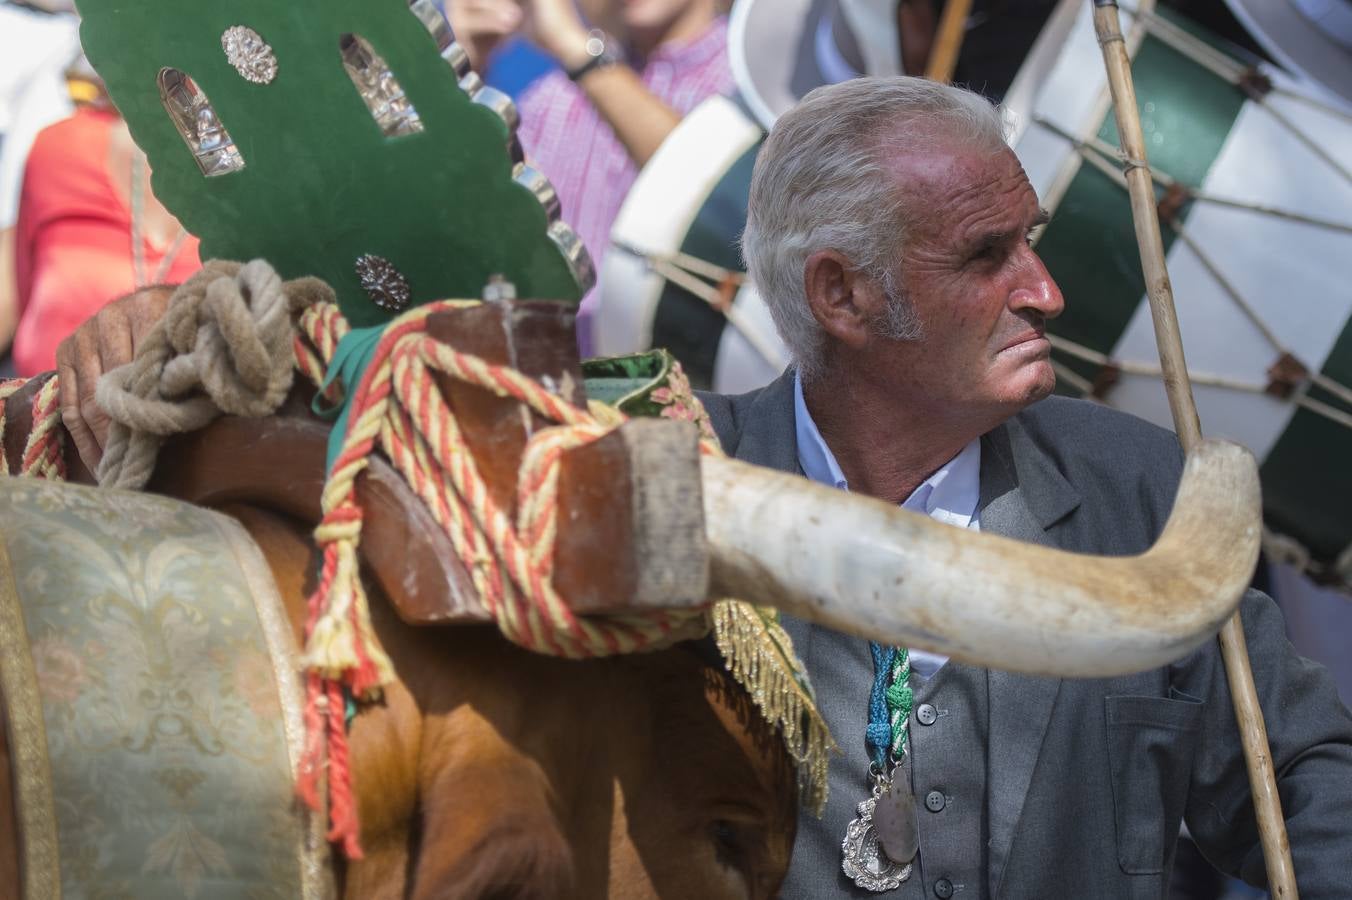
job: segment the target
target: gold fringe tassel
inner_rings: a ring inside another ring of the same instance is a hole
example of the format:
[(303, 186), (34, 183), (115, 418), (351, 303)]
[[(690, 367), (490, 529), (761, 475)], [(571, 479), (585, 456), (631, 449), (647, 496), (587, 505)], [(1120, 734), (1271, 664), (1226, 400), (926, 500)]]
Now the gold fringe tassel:
[(801, 663), (793, 651), (791, 639), (778, 623), (777, 613), (771, 609), (761, 609), (743, 601), (727, 599), (715, 603), (711, 611), (715, 640), (733, 677), (751, 696), (767, 722), (780, 731), (786, 747), (797, 766), (800, 801), (818, 817), (822, 814), (828, 795), (827, 771), (830, 756), (839, 750), (816, 706)]

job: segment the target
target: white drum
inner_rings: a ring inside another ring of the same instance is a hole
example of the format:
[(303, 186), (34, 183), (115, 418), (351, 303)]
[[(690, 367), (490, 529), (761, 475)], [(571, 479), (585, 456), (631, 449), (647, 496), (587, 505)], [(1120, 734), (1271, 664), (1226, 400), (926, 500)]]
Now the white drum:
[(612, 231), (612, 244), (603, 261), (602, 293), (596, 317), (595, 347), (598, 355), (619, 355), (661, 345), (675, 353), (695, 387), (733, 394), (759, 387), (781, 373), (788, 360), (763, 301), (743, 275), (738, 241), (743, 228), (752, 164), (765, 133), (733, 100), (714, 96), (689, 113), (640, 173), (618, 216)]

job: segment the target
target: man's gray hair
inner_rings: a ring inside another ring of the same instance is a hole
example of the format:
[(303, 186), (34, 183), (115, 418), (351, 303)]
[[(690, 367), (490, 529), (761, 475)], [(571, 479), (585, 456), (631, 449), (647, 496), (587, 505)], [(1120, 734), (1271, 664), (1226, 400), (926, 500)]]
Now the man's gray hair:
[(884, 154), (897, 146), (883, 141), (902, 131), (906, 145), (937, 138), (947, 144), (995, 151), (1006, 146), (1002, 115), (987, 99), (969, 91), (913, 77), (864, 77), (815, 89), (776, 122), (758, 155), (751, 184), (747, 224), (741, 243), (748, 270), (801, 374), (809, 380), (821, 373), (824, 334), (808, 306), (804, 286), (805, 262), (812, 253), (831, 248), (848, 257), (859, 270), (881, 282), (890, 301), (886, 321), (878, 323), (880, 333), (898, 339), (919, 338), (918, 321), (892, 274), (909, 224), (925, 212), (906, 209), (906, 199), (884, 168)]

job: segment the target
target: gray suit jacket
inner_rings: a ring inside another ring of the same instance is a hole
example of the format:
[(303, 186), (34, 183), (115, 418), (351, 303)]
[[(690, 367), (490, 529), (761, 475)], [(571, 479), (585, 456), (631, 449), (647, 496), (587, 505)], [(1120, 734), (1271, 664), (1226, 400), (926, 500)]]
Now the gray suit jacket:
[[(986, 884), (972, 886), (957, 898), (1164, 898), (1181, 818), (1213, 864), (1256, 885), (1264, 882), (1264, 867), (1241, 747), (1219, 648), (1212, 641), (1172, 666), (1122, 678), (1076, 681), (989, 672), (988, 747), (976, 757), (986, 764)], [(980, 520), (982, 530), (1077, 552), (1132, 554), (1150, 547), (1168, 517), (1181, 468), (1181, 454), (1173, 434), (1124, 414), (1085, 402), (1053, 397), (1032, 406), (982, 437)], [(1284, 635), (1280, 614), (1269, 598), (1251, 591), (1241, 606), (1252, 664), (1264, 711), (1302, 899), (1352, 897), (1352, 720), (1323, 668), (1296, 655)], [(847, 756), (832, 762), (832, 800), (822, 822), (803, 816), (786, 897), (820, 898), (857, 896), (840, 874), (840, 839), (863, 793), (863, 731), (872, 670), (856, 639), (794, 621), (787, 628), (804, 656), (823, 713)], [(701, 397), (729, 456), (786, 471), (798, 471), (792, 371), (764, 389), (733, 397)], [(812, 659), (825, 653), (834, 661), (818, 679)]]

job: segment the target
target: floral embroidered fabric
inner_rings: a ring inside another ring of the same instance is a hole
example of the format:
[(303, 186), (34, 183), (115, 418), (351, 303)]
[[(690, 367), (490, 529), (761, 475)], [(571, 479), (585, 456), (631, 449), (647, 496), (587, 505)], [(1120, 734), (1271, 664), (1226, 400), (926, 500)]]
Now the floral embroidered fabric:
[(707, 415), (694, 396), (691, 386), (678, 361), (667, 350), (657, 349), (631, 355), (588, 359), (582, 363), (588, 396), (612, 406), (631, 417), (661, 417), (696, 422), (704, 439), (717, 440)]
[[(299, 682), (276, 675), (296, 672), (294, 640), (262, 557), (239, 525), (217, 514), (160, 497), (16, 478), (0, 478), (0, 541), (10, 566), (0, 565), (0, 600), (7, 623), (0, 652), (29, 659), (45, 736), (49, 778), (18, 800), (54, 811), (60, 890), (66, 896), (161, 898), (307, 898), (320, 896), (322, 838), (292, 798), (293, 766), (300, 750)], [(8, 683), (1, 685), (9, 702), (24, 695)]]

